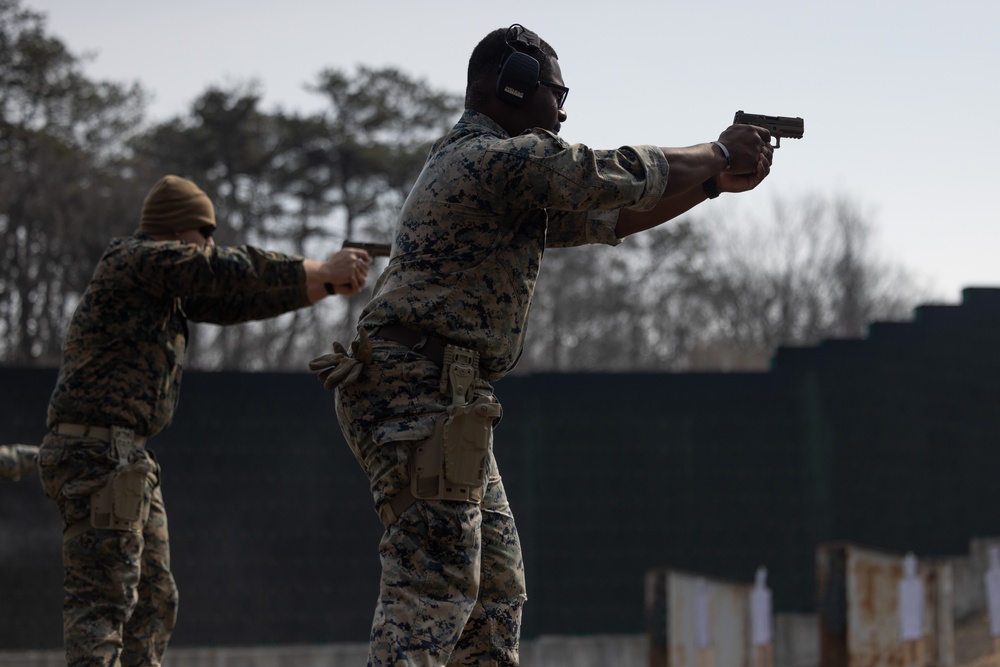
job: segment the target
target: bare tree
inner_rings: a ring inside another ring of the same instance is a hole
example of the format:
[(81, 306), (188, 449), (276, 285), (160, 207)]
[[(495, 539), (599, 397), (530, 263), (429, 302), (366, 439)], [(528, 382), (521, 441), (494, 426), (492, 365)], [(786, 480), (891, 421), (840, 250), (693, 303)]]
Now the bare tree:
[(688, 367), (764, 368), (777, 346), (814, 344), (825, 338), (862, 337), (873, 320), (906, 320), (919, 299), (926, 297), (908, 271), (878, 259), (872, 246), (873, 225), (859, 203), (846, 196), (827, 198), (813, 194), (794, 200), (775, 199), (770, 219), (762, 222), (735, 215), (728, 221), (708, 221), (713, 250), (703, 275), (704, 283), (697, 296), (700, 309), (709, 315), (699, 344), (684, 366)]
[(769, 217), (762, 221), (726, 208), (711, 217), (685, 216), (675, 222), (626, 239), (619, 248), (593, 247), (547, 250), (538, 286), (521, 370), (739, 370), (764, 369), (778, 346), (814, 344), (824, 338), (863, 336), (872, 320), (905, 320), (925, 294), (905, 270), (877, 259), (871, 244), (873, 225), (858, 203), (846, 196), (829, 198), (811, 194), (795, 200), (776, 199)]
[(598, 246), (546, 250), (534, 300), (525, 351), (519, 368), (523, 371), (538, 370), (622, 370), (670, 368), (678, 364), (689, 339), (688, 329), (694, 324), (683, 310), (682, 302), (698, 277), (707, 247), (703, 236), (683, 221), (673, 225), (665, 225), (627, 239), (617, 248)]
[(138, 202), (124, 143), (140, 123), (145, 98), (140, 88), (90, 80), (82, 75), (82, 63), (57, 39), (47, 36), (43, 16), (20, 8), (17, 0), (0, 0), (0, 266), (0, 356), (6, 363), (51, 364), (59, 362), (63, 329), (111, 232), (133, 222)]

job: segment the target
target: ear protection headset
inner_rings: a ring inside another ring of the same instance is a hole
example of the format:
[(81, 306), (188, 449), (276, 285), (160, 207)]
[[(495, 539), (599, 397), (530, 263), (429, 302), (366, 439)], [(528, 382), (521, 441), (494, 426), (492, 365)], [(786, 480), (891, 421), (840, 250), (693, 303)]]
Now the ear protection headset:
[(518, 45), (535, 49), (540, 51), (540, 39), (535, 33), (518, 24), (513, 24), (508, 28), (505, 38), (507, 46), (499, 67), (496, 90), (497, 96), (503, 101), (517, 107), (524, 107), (539, 84), (541, 65), (537, 59), (518, 50)]

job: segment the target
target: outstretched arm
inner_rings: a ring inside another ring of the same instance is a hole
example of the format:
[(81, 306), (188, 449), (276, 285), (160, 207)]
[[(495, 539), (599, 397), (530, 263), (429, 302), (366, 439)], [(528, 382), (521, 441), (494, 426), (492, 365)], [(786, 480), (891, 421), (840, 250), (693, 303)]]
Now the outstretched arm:
[(769, 133), (766, 129), (747, 125), (732, 125), (721, 134), (718, 141), (729, 150), (729, 169), (725, 153), (712, 142), (683, 148), (661, 148), (669, 166), (667, 185), (659, 202), (648, 211), (621, 210), (615, 233), (620, 238), (655, 227), (684, 213), (708, 198), (701, 185), (712, 178), (719, 192), (743, 192), (753, 189), (768, 175), (773, 155)]

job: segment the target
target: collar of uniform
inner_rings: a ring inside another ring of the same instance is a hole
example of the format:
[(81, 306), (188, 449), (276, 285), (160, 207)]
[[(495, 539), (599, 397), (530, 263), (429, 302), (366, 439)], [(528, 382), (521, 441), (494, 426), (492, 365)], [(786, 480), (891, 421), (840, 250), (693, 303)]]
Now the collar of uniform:
[(458, 122), (457, 127), (464, 125), (471, 125), (483, 127), (491, 134), (503, 137), (508, 137), (506, 131), (494, 120), (490, 117), (482, 113), (470, 109), (466, 109)]

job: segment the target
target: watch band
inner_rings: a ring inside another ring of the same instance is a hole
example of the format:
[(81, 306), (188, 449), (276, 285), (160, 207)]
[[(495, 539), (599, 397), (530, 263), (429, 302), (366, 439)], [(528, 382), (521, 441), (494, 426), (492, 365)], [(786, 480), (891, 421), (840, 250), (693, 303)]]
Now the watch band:
[(704, 193), (710, 200), (718, 197), (720, 193), (717, 186), (714, 178), (710, 178), (702, 183), (702, 189)]

